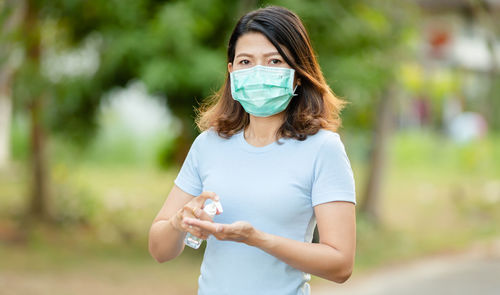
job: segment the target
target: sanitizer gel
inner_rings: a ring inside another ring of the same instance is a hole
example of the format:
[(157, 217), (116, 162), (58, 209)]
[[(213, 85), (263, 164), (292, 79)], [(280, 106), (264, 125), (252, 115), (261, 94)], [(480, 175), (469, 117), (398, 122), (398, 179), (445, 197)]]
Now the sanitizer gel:
[[(218, 210), (221, 214), (222, 212), (222, 207), (219, 201), (215, 201), (206, 205), (203, 210), (212, 218), (216, 215), (216, 214)], [(203, 240), (189, 233), (187, 233), (184, 242), (187, 246), (197, 249), (200, 247)]]

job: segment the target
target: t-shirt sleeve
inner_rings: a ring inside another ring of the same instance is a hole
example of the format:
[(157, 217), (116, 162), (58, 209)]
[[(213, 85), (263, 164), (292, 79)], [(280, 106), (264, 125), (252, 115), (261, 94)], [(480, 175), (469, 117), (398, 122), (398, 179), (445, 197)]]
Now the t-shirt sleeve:
[(202, 192), (202, 182), (200, 177), (199, 168), (199, 164), (198, 160), (200, 159), (198, 144), (199, 146), (199, 136), (193, 143), (176, 178), (174, 182), (180, 189), (189, 194), (195, 196), (199, 196)]
[(323, 203), (335, 201), (346, 201), (356, 204), (355, 191), (355, 184), (352, 169), (343, 144), (338, 134), (332, 134), (323, 143), (318, 152), (314, 169), (314, 178), (312, 188), (312, 205), (315, 206)]

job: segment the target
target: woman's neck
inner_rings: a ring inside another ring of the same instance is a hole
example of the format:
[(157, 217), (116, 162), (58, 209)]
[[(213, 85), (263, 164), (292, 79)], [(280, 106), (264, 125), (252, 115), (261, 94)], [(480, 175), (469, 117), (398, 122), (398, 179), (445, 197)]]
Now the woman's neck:
[(249, 125), (245, 128), (244, 133), (245, 138), (247, 142), (257, 147), (264, 146), (276, 141), (276, 134), (278, 130), (283, 123), (284, 119), (284, 112), (267, 117), (257, 117), (250, 114), (250, 121)]

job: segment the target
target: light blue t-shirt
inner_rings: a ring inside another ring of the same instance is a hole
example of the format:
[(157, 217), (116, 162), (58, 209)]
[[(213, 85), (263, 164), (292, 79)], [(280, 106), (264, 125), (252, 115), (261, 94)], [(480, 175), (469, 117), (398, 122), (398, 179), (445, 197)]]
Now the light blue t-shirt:
[[(175, 181), (176, 186), (195, 197), (206, 191), (213, 191), (219, 196), (224, 212), (214, 217), (215, 222), (228, 224), (237, 221), (248, 221), (256, 228), (262, 231), (287, 238), (310, 243), (316, 223), (313, 207), (326, 202), (339, 201), (347, 201), (355, 204), (355, 190), (352, 170), (342, 142), (338, 134), (324, 129), (302, 141), (283, 138), (276, 142), (263, 147), (256, 147), (246, 142), (242, 131), (227, 139), (218, 136), (216, 132), (211, 129), (200, 134), (195, 140)], [(210, 235), (206, 248), (199, 278), (199, 295), (233, 295), (237, 294), (282, 295), (310, 295), (309, 275), (288, 265), (282, 261), (258, 248), (235, 242), (218, 240)]]

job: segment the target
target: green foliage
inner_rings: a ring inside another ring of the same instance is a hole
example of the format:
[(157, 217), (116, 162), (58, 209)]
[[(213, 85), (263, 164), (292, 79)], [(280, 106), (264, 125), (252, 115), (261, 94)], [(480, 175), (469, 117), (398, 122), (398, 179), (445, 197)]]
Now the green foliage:
[(394, 59), (404, 60), (410, 52), (406, 39), (415, 29), (413, 25), (415, 8), (411, 4), (397, 1), (267, 1), (266, 4), (275, 4), (284, 6), (293, 10), (301, 17), (310, 35), (312, 43), (318, 55), (320, 64), (329, 84), (335, 93), (350, 102), (343, 114), (344, 126), (359, 129), (372, 129), (375, 113), (373, 111), (378, 103), (380, 96), (390, 83), (396, 83), (395, 78), (398, 63)]
[[(47, 108), (46, 121), (52, 130), (62, 132), (75, 142), (83, 142), (93, 134), (96, 127), (96, 109), (103, 94), (117, 86), (123, 86), (132, 79), (139, 79), (145, 82), (151, 92), (160, 94), (167, 99), (168, 104), (176, 116), (188, 121), (194, 117), (193, 107), (219, 87), (226, 71), (225, 51), (228, 37), (238, 18), (243, 13), (244, 3), (215, 0), (208, 1), (200, 0), (159, 2), (151, 0), (107, 1), (58, 0), (54, 1), (29, 1), (36, 11), (37, 25), (46, 43), (42, 44), (44, 50), (62, 53), (80, 48), (92, 37), (100, 40), (98, 45), (99, 67), (92, 76), (64, 76), (56, 81), (51, 80), (42, 74), (38, 65), (32, 65), (34, 61), (25, 60), (16, 81), (15, 96), (19, 100), (45, 97)], [(392, 83), (395, 68), (394, 57), (402, 55), (405, 38), (411, 30), (412, 7), (399, 1), (330, 1), (326, 0), (304, 1), (263, 1), (255, 2), (258, 6), (281, 5), (299, 13), (309, 31), (323, 70), (334, 91), (352, 103), (344, 114), (346, 125), (369, 129), (373, 119), (373, 108), (386, 85)], [(19, 35), (22, 44), (30, 44), (32, 35)]]

